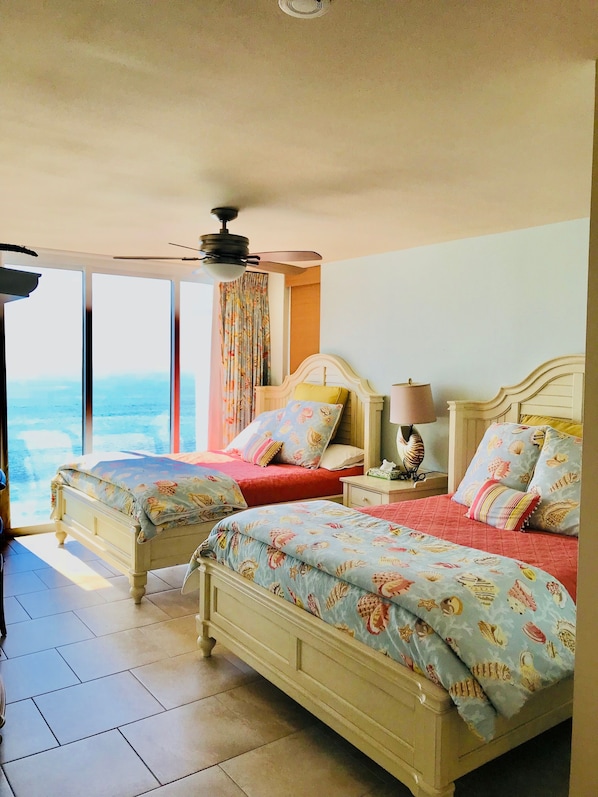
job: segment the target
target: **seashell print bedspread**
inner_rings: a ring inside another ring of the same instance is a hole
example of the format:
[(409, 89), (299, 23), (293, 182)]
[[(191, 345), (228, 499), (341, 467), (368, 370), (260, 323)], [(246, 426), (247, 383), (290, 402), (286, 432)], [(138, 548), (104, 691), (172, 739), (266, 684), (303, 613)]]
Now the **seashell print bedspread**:
[(330, 624), (446, 688), (466, 723), (484, 740), (492, 739), (497, 714), (510, 718), (534, 692), (573, 674), (575, 642), (575, 605), (563, 585), (546, 572), (522, 562), (464, 547), (324, 500), (249, 509), (219, 521), (188, 564), (187, 580), (205, 557), (216, 559), (277, 595), (300, 606)]
[(219, 471), (174, 460), (168, 457), (153, 456), (134, 452), (111, 452), (86, 455), (59, 468), (51, 484), (52, 510), (53, 518), (56, 510), (56, 486), (60, 483), (72, 486), (107, 505), (131, 516), (141, 527), (137, 538), (139, 542), (147, 541), (168, 528), (218, 519), (247, 505), (239, 487), (232, 478)]

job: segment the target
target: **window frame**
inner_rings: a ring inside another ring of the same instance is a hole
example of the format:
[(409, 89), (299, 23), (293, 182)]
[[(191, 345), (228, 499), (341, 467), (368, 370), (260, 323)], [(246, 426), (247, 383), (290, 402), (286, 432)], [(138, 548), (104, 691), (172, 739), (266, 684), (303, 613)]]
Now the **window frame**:
[[(82, 361), (83, 374), (82, 383), (82, 440), (84, 453), (89, 453), (92, 448), (93, 397), (92, 340), (92, 277), (93, 273), (166, 280), (170, 283), (171, 322), (170, 327), (170, 448), (175, 452), (180, 449), (180, 388), (181, 384), (180, 361), (181, 342), (180, 335), (181, 283), (186, 282), (205, 284), (212, 284), (212, 280), (201, 274), (194, 274), (187, 263), (119, 260), (107, 256), (37, 249), (38, 258), (16, 253), (0, 252), (0, 266), (19, 267), (70, 270), (82, 272), (82, 340), (83, 344)], [(6, 375), (4, 303), (0, 303), (0, 405), (0, 468), (8, 472), (8, 423), (6, 407)], [(13, 528), (10, 521), (10, 476), (7, 472), (8, 480), (7, 489), (0, 494), (0, 512), (7, 528), (13, 531), (30, 533), (53, 530), (52, 522), (28, 526)], [(28, 301), (26, 297), (16, 301)]]

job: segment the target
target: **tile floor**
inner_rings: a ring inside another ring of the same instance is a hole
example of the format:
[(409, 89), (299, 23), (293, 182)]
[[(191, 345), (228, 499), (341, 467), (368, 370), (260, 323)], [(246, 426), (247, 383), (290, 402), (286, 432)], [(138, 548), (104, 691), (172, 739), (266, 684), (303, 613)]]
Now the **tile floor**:
[[(58, 548), (53, 533), (10, 539), (5, 549), (4, 594), (8, 630), (0, 651), (0, 668), (7, 694), (7, 716), (0, 746), (0, 797), (195, 797), (410, 797), (407, 789), (218, 644), (211, 659), (203, 660), (196, 647), (195, 615), (197, 596), (180, 594), (185, 566), (150, 573), (147, 598), (137, 607), (128, 596), (128, 581), (73, 540)], [(558, 727), (457, 782), (456, 797), (567, 797), (570, 723)]]

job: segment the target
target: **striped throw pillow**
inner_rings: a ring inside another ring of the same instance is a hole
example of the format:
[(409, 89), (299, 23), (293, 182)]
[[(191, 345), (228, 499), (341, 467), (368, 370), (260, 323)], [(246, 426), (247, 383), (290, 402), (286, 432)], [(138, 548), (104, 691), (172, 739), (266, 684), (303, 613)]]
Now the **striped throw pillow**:
[(521, 531), (540, 501), (540, 496), (535, 493), (518, 491), (505, 486), (497, 480), (486, 480), (481, 486), (475, 496), (469, 509), (465, 515), (469, 518), (480, 521), (497, 528), (506, 530)]
[(242, 459), (250, 463), (264, 467), (268, 465), (274, 457), (280, 450), (283, 444), (282, 441), (276, 441), (266, 435), (254, 434), (247, 442), (241, 451), (241, 455)]

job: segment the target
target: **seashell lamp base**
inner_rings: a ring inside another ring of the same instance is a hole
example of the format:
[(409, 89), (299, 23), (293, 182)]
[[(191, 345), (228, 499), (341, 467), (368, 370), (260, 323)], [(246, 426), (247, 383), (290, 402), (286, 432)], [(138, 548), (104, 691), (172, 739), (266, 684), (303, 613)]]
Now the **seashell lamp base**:
[(415, 480), (419, 479), (417, 472), (424, 458), (424, 445), (421, 436), (413, 426), (400, 426), (397, 435), (397, 449), (408, 478)]

